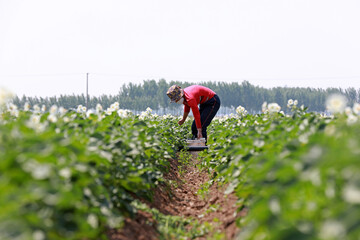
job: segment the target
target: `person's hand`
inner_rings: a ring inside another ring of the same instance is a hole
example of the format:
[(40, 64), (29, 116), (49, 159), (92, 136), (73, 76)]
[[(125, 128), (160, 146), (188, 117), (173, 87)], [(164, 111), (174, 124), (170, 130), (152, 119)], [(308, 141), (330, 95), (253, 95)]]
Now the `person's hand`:
[(202, 132), (202, 128), (198, 128), (197, 131), (198, 129), (197, 137), (198, 139), (203, 138)]
[(182, 119), (178, 121), (178, 124), (181, 126), (185, 121), (185, 119)]

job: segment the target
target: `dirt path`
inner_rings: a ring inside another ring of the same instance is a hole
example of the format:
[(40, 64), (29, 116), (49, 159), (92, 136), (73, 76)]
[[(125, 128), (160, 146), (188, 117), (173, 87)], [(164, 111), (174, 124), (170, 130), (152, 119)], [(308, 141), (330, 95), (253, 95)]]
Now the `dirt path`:
[[(243, 211), (237, 214), (237, 208), (236, 203), (237, 199), (234, 194), (223, 195), (224, 188), (220, 189), (215, 182), (210, 188), (208, 192), (199, 195), (198, 191), (209, 179), (207, 172), (199, 170), (195, 165), (198, 161), (197, 157), (197, 153), (193, 153), (191, 164), (187, 166), (180, 166), (177, 160), (171, 160), (171, 169), (164, 177), (172, 182), (170, 189), (162, 187), (155, 189), (154, 201), (148, 204), (150, 207), (158, 209), (161, 213), (168, 215), (188, 217), (196, 219), (201, 223), (206, 223), (211, 224), (211, 232), (206, 236), (195, 238), (198, 239), (205, 239), (215, 233), (219, 234), (219, 232), (223, 235), (225, 239), (233, 239), (236, 234), (239, 230), (236, 226), (235, 219), (240, 216), (247, 214)], [(139, 211), (135, 219), (126, 219), (124, 228), (120, 230), (111, 230), (108, 235), (111, 240), (148, 239), (159, 239), (156, 228), (156, 224), (149, 213)]]

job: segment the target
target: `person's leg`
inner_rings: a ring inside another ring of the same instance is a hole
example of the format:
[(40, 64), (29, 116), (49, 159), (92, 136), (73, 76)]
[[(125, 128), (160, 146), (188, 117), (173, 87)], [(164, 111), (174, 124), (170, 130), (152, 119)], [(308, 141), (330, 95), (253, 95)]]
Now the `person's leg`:
[(195, 119), (192, 124), (191, 131), (192, 129), (192, 136), (193, 134), (192, 139), (196, 139), (197, 137), (197, 130), (195, 122)]
[(207, 128), (218, 111), (220, 107), (220, 100), (218, 96), (216, 94), (213, 98), (209, 100), (205, 103), (200, 106), (200, 109), (202, 109), (201, 116), (202, 130), (202, 134), (203, 136), (206, 140), (207, 142)]
[[(196, 139), (197, 137), (197, 129), (195, 121), (195, 119), (192, 124), (191, 131), (192, 129), (192, 139)], [(200, 106), (200, 110), (199, 108), (200, 116), (201, 116), (204, 109), (201, 107), (201, 104)]]

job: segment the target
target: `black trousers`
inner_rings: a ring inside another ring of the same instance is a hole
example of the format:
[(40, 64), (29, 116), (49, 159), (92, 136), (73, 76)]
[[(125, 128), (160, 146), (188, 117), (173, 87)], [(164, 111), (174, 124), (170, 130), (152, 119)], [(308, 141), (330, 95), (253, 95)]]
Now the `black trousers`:
[[(201, 121), (202, 129), (202, 133), (203, 137), (207, 140), (207, 128), (218, 111), (220, 107), (221, 101), (220, 103), (220, 99), (217, 95), (213, 95), (215, 96), (202, 104), (200, 104), (200, 109), (199, 109)], [(193, 139), (197, 139), (197, 128), (194, 120), (192, 124), (192, 131)]]

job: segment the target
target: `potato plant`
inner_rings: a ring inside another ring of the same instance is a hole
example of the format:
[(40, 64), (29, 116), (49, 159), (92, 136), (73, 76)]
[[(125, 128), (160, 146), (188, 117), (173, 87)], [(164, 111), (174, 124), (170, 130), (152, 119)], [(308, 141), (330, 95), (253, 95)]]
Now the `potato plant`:
[(218, 119), (211, 129), (210, 149), (207, 153), (202, 154), (203, 164), (214, 176), (214, 180), (228, 185), (225, 194), (233, 192), (238, 196), (239, 211), (247, 208), (248, 213), (245, 218), (238, 218), (238, 226), (242, 229), (239, 238), (244, 239), (358, 239), (360, 235), (359, 221), (360, 209), (360, 167), (359, 163), (360, 155), (360, 124), (349, 115), (339, 113), (334, 116), (324, 116), (320, 114), (306, 112), (304, 108), (292, 107), (293, 113), (288, 115), (279, 112), (251, 115), (236, 116)]
[(3, 208), (0, 212), (0, 239), (86, 239), (105, 238), (105, 228), (121, 227), (123, 218), (127, 216), (133, 216), (136, 210), (131, 203), (136, 199), (152, 199), (152, 189), (162, 182), (162, 173), (167, 170), (168, 158), (174, 155), (175, 150), (181, 142), (179, 131), (184, 131), (176, 126), (174, 118), (158, 119), (154, 116), (141, 117), (132, 115), (122, 117), (115, 111), (105, 114), (89, 114), (73, 112), (60, 113), (56, 111), (45, 113), (23, 111), (1, 113), (0, 136), (0, 204)]
[[(177, 125), (178, 118), (169, 115), (159, 116), (152, 114), (150, 109), (137, 116), (113, 103), (105, 112), (99, 105), (93, 113), (80, 105), (76, 111), (68, 111), (54, 106), (47, 112), (39, 108), (20, 110), (10, 105), (9, 110), (0, 109), (0, 207), (0, 239), (106, 239), (105, 231), (109, 228), (121, 228), (125, 217), (132, 217), (140, 209), (145, 210), (144, 204), (138, 204), (140, 199), (152, 200), (154, 189), (164, 182), (163, 175), (168, 170), (169, 160), (190, 136), (190, 120), (181, 127)], [(238, 211), (246, 210), (246, 217), (238, 217), (239, 239), (360, 239), (360, 210), (360, 124), (358, 120), (360, 105), (354, 104), (353, 109), (339, 109), (341, 98), (333, 97), (328, 106), (335, 115), (325, 115), (306, 111), (306, 107), (297, 107), (297, 101), (289, 101), (290, 114), (285, 114), (276, 103), (262, 105), (264, 113), (250, 115), (241, 105), (237, 109), (237, 114), (215, 118), (208, 129), (208, 140), (209, 150), (202, 152), (200, 167), (208, 170), (211, 179), (203, 188), (210, 187), (214, 181), (226, 187), (224, 194), (234, 193), (238, 199)], [(163, 236), (175, 236), (172, 228), (161, 227), (164, 219), (170, 219), (174, 226), (186, 226), (192, 222), (187, 219), (158, 215), (159, 232), (164, 231)], [(194, 221), (193, 236), (200, 234), (194, 230), (204, 228)], [(157, 210), (145, 208), (156, 216)]]

